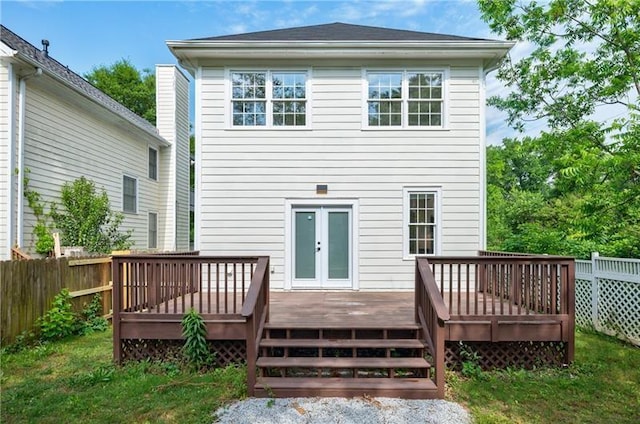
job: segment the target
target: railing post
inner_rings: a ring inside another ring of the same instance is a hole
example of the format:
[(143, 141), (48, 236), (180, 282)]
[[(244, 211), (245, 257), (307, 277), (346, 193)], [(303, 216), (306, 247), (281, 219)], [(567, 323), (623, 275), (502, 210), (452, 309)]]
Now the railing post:
[(257, 347), (255, 344), (255, 328), (256, 318), (255, 314), (253, 314), (247, 318), (246, 327), (246, 344), (247, 366), (247, 386), (248, 396), (253, 396), (255, 392), (256, 374), (256, 367)]
[(574, 361), (575, 343), (575, 260), (571, 260), (568, 265), (567, 274), (567, 282), (566, 280), (567, 288), (567, 312), (569, 316), (568, 341), (566, 363), (570, 363)]
[(118, 257), (112, 259), (112, 316), (113, 338), (113, 349), (114, 361), (119, 364), (122, 362), (122, 356), (120, 334), (120, 310), (122, 306), (121, 291), (122, 280), (121, 261)]
[(445, 359), (444, 361), (445, 353), (445, 326), (438, 323), (437, 316), (434, 316), (436, 329), (435, 333), (437, 334), (436, 339), (434, 344), (435, 350), (434, 354), (436, 362), (436, 384), (438, 396), (439, 399), (444, 399), (445, 393)]
[(600, 331), (599, 327), (598, 312), (599, 295), (598, 284), (598, 266), (599, 252), (592, 252), (591, 259), (591, 273), (590, 277), (591, 281), (591, 318), (594, 329)]

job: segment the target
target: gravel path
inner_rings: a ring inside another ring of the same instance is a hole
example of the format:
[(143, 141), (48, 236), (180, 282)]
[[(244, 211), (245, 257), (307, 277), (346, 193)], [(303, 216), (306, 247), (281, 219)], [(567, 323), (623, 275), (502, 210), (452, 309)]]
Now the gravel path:
[(278, 399), (252, 398), (229, 405), (216, 411), (217, 423), (224, 424), (413, 424), (470, 424), (471, 420), (467, 411), (458, 404), (441, 400), (406, 400), (391, 398), (365, 398), (292, 398)]

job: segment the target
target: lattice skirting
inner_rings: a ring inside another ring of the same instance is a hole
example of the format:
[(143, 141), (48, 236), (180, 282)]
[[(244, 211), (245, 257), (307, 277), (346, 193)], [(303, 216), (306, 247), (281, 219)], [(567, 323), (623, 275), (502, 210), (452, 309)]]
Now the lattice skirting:
[[(133, 339), (121, 339), (122, 357), (122, 362), (131, 361), (136, 361), (148, 359), (155, 360), (169, 360), (180, 357), (184, 340)], [(241, 363), (246, 361), (246, 346), (244, 340), (207, 340), (210, 350), (216, 353), (216, 366), (223, 367), (235, 363)]]
[(473, 352), (478, 356), (479, 364), (483, 370), (498, 369), (513, 367), (530, 369), (541, 366), (560, 366), (564, 363), (565, 353), (568, 346), (565, 342), (464, 342), (460, 345), (460, 342), (448, 341), (445, 346), (445, 359), (448, 369), (460, 370), (464, 361), (469, 359), (463, 356), (462, 351)]

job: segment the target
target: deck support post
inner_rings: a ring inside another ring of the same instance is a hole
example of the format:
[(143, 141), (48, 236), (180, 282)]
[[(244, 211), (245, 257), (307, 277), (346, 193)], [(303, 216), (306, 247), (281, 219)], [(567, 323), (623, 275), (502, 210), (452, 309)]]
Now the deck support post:
[(122, 280), (121, 263), (119, 258), (113, 258), (112, 263), (112, 316), (113, 338), (113, 350), (114, 360), (117, 364), (121, 364), (122, 360), (122, 346), (120, 336), (120, 310), (122, 306), (121, 293)]

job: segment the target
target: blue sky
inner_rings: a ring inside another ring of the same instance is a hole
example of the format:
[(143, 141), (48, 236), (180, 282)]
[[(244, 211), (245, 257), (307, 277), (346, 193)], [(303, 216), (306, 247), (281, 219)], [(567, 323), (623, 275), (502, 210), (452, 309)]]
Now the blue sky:
[[(165, 40), (176, 40), (335, 22), (340, 22), (487, 38), (501, 38), (491, 33), (487, 24), (482, 21), (475, 0), (390, 0), (368, 1), (349, 0), (341, 1), (197, 1), (81, 1), (1, 0), (0, 5), (0, 21), (7, 27), (39, 48), (44, 37), (50, 41), (49, 51), (52, 57), (80, 74), (88, 73), (95, 65), (109, 65), (122, 58), (129, 59), (136, 67), (153, 69), (156, 63), (177, 63), (165, 44)], [(511, 132), (503, 123), (504, 115), (490, 109), (487, 114), (488, 142), (495, 144)], [(497, 92), (501, 87), (490, 77), (488, 84), (489, 95)]]

